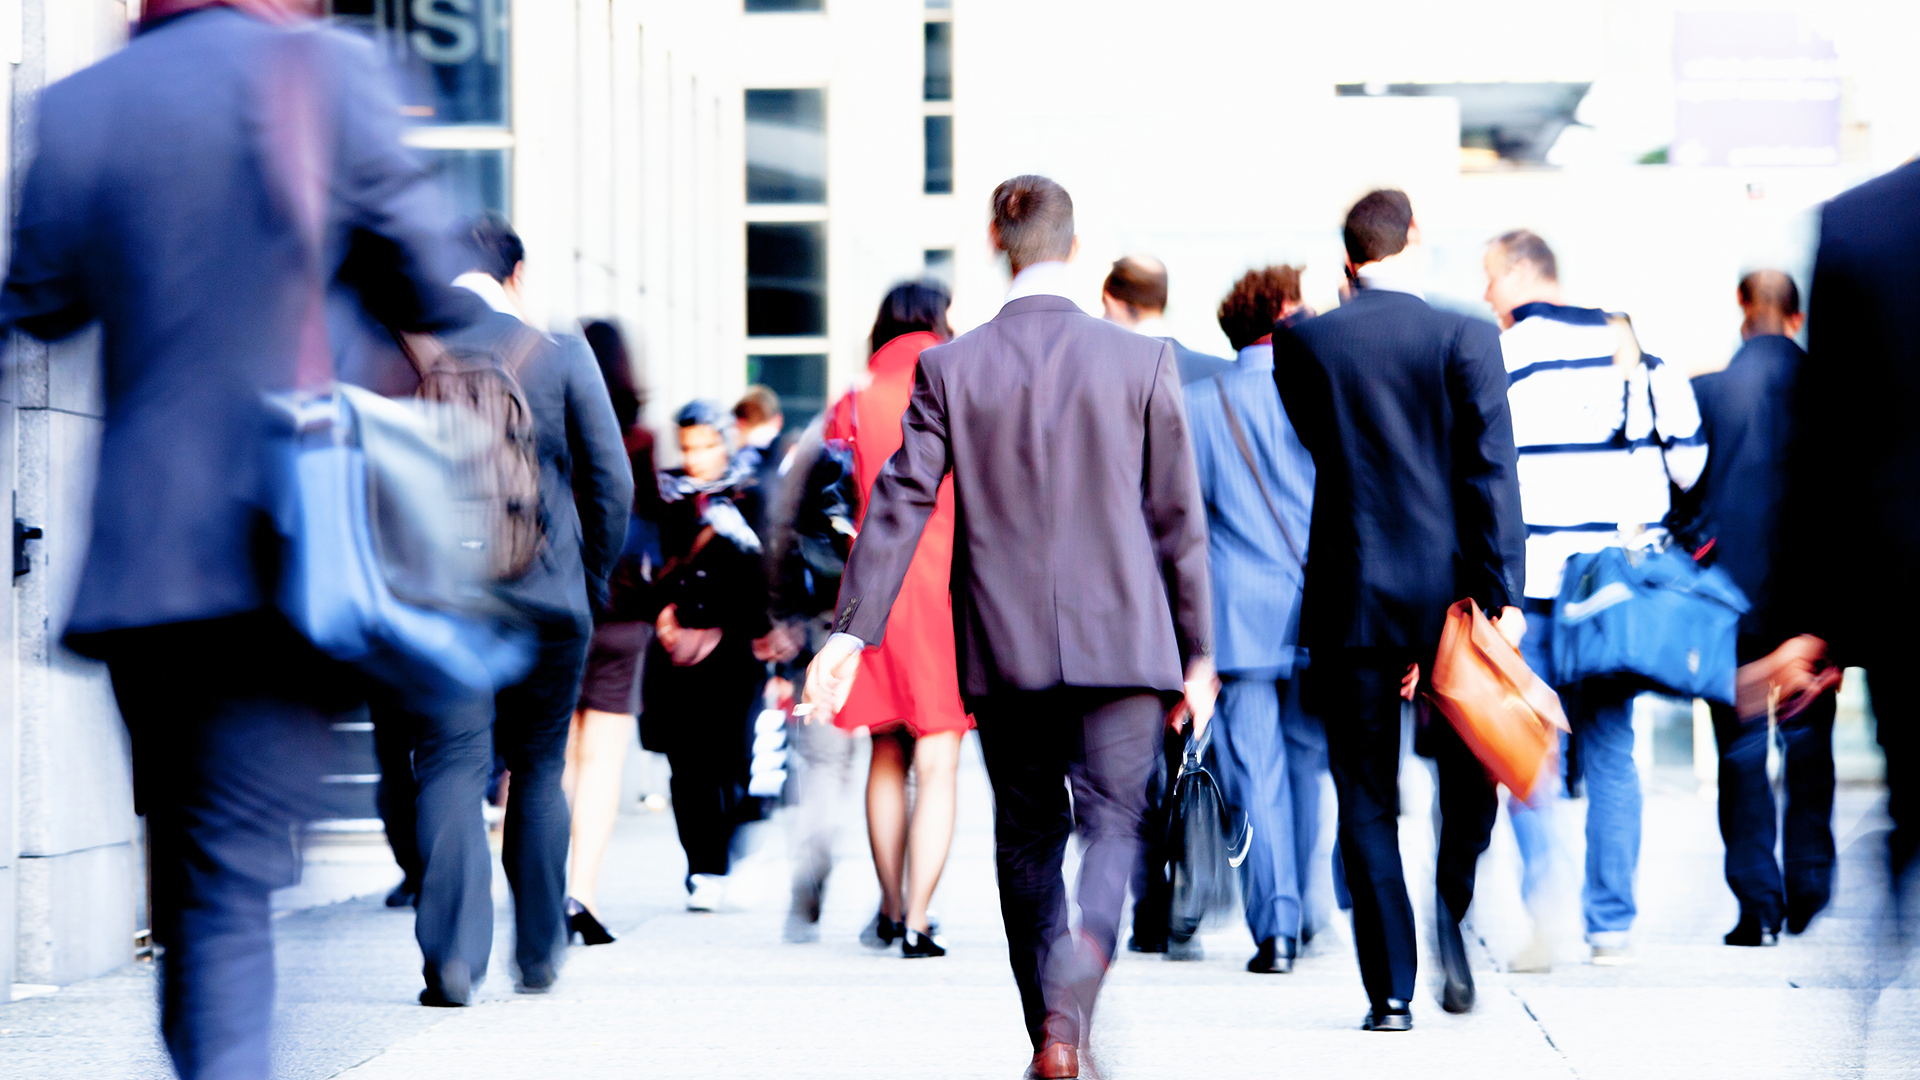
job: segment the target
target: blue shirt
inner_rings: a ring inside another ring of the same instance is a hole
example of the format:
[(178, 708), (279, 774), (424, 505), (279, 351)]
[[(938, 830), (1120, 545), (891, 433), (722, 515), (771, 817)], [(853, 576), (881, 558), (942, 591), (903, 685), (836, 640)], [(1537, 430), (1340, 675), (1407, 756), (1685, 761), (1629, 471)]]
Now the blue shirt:
[[(1226, 673), (1274, 672), (1288, 678), (1305, 657), (1296, 648), (1305, 557), (1311, 519), (1315, 466), (1284, 410), (1274, 383), (1272, 345), (1261, 344), (1241, 349), (1233, 370), (1184, 387), (1197, 470), (1209, 520), (1209, 556), (1213, 587), (1216, 669)], [(1223, 407), (1222, 393), (1238, 419), (1266, 489), (1285, 526), (1284, 534), (1237, 445)]]

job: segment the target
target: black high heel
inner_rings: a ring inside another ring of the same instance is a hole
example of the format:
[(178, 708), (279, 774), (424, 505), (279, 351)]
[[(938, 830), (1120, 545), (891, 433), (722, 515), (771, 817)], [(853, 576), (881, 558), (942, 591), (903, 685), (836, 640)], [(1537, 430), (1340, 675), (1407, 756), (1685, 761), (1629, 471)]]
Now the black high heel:
[(904, 938), (906, 929), (903, 921), (890, 920), (882, 913), (877, 913), (875, 920), (862, 931), (860, 941), (869, 948), (884, 949), (891, 947), (893, 943)]
[(924, 934), (910, 928), (906, 928), (901, 939), (903, 958), (921, 958), (946, 956), (947, 949), (937, 943), (930, 934)]
[(569, 942), (577, 937), (585, 947), (613, 943), (616, 939), (596, 917), (575, 899), (568, 898), (566, 906), (568, 915), (567, 919)]

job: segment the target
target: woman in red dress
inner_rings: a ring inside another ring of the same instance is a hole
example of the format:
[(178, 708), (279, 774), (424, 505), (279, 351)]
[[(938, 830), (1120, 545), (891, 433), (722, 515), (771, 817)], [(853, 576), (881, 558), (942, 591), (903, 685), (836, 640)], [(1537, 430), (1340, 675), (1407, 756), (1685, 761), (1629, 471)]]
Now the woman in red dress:
[[(889, 620), (884, 643), (867, 649), (847, 703), (834, 720), (843, 730), (867, 729), (873, 738), (867, 797), (870, 842), (882, 895), (881, 908), (862, 940), (881, 949), (900, 939), (904, 957), (944, 956), (945, 948), (934, 940), (927, 909), (946, 860), (954, 828), (957, 765), (964, 733), (973, 725), (960, 700), (949, 584), (955, 520), (952, 477), (945, 479)], [(884, 299), (872, 333), (868, 382), (840, 399), (827, 421), (825, 436), (852, 444), (862, 504), (884, 462), (903, 444), (902, 424), (921, 351), (950, 339), (948, 293), (933, 284), (897, 285)], [(909, 819), (907, 773), (910, 765), (916, 782)]]

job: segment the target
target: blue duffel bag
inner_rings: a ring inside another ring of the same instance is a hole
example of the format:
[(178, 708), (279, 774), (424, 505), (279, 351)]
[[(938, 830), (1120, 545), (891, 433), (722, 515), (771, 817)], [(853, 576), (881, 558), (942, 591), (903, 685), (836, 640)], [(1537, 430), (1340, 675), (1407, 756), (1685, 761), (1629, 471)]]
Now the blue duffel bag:
[(1596, 675), (1637, 678), (1660, 692), (1730, 705), (1734, 702), (1738, 622), (1751, 604), (1724, 570), (1700, 567), (1681, 549), (1663, 546), (1629, 549), (1618, 546), (1570, 557), (1554, 607), (1551, 658), (1555, 686), (1569, 686)]

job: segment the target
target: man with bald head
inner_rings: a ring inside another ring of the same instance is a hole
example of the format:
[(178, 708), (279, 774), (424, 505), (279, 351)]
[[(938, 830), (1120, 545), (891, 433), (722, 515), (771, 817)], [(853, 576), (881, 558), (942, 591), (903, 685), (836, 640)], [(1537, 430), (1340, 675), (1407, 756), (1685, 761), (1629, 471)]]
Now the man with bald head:
[[(1785, 639), (1771, 604), (1780, 506), (1786, 485), (1785, 459), (1793, 431), (1792, 395), (1806, 354), (1794, 340), (1803, 323), (1797, 286), (1787, 273), (1766, 268), (1744, 276), (1737, 289), (1744, 343), (1726, 369), (1692, 379), (1709, 448), (1706, 472), (1680, 510), (1691, 513), (1697, 546), (1712, 542), (1705, 555), (1731, 575), (1753, 603), (1739, 626), (1738, 657), (1742, 664), (1764, 657)], [(1727, 882), (1740, 904), (1740, 922), (1723, 940), (1737, 946), (1772, 945), (1781, 929), (1798, 934), (1825, 905), (1829, 896), (1835, 855), (1831, 821), (1835, 779), (1832, 751), (1835, 693), (1828, 689), (1803, 711), (1778, 724), (1785, 765), (1784, 868), (1775, 860), (1776, 810), (1767, 772), (1769, 726), (1764, 719), (1742, 724), (1731, 706), (1712, 705), (1719, 750), (1719, 797)]]
[(1109, 321), (1144, 335), (1161, 339), (1173, 345), (1181, 383), (1190, 384), (1233, 369), (1232, 361), (1189, 349), (1174, 338), (1164, 318), (1168, 297), (1168, 275), (1165, 265), (1151, 256), (1129, 255), (1115, 261), (1103, 285), (1102, 300), (1104, 317)]

